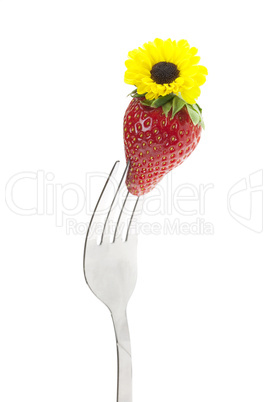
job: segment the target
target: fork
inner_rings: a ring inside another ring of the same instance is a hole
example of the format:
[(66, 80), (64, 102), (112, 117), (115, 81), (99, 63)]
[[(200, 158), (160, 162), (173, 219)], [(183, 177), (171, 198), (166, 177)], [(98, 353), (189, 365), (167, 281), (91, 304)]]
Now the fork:
[[(89, 287), (98, 299), (99, 299), (107, 306), (111, 313), (115, 332), (117, 349), (117, 402), (132, 402), (132, 365), (130, 337), (126, 311), (128, 302), (135, 288), (137, 276), (137, 235), (130, 229), (133, 218), (138, 209), (137, 207), (139, 202), (142, 197), (135, 197), (135, 203), (128, 223), (126, 232), (123, 241), (118, 235), (120, 222), (126, 208), (127, 199), (129, 198), (129, 192), (127, 192), (114, 229), (111, 237), (109, 236), (108, 225), (115, 202), (118, 197), (119, 191), (123, 184), (129, 165), (128, 163), (116, 189), (103, 223), (103, 215), (98, 214), (100, 206), (108, 192), (108, 188), (114, 180), (115, 175), (119, 165), (119, 160), (114, 165), (105, 184), (98, 200), (90, 221), (86, 237), (84, 251), (84, 271), (85, 279)], [(98, 240), (97, 228), (101, 228), (101, 233)]]

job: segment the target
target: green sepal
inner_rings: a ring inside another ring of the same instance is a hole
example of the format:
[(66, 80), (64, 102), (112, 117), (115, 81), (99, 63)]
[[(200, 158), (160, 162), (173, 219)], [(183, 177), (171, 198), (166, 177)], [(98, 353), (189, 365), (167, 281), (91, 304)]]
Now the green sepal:
[(201, 124), (201, 117), (199, 113), (193, 108), (193, 105), (186, 104), (186, 107), (190, 117), (194, 125), (196, 125), (200, 122)]
[(172, 104), (172, 116), (171, 118), (173, 119), (176, 113), (180, 111), (186, 104), (186, 102), (181, 98), (177, 96), (174, 96)]
[(162, 107), (162, 110), (167, 118), (169, 112), (172, 110), (171, 119), (173, 119), (176, 114), (185, 106), (186, 106), (189, 115), (194, 125), (201, 125), (202, 128), (205, 129), (205, 125), (202, 116), (202, 111), (201, 107), (197, 104), (190, 104), (185, 101), (179, 96), (173, 93), (164, 96), (160, 96), (159, 98), (151, 100), (145, 98), (145, 97), (146, 93), (142, 94), (138, 94), (136, 89), (128, 95), (134, 98), (144, 98), (141, 102), (141, 104), (154, 108)]
[(134, 97), (135, 95), (136, 92), (137, 94), (137, 90), (136, 89), (134, 90), (127, 95), (128, 96)]
[(152, 101), (151, 106), (151, 107), (156, 108), (157, 108), (164, 105), (172, 99), (173, 99), (174, 95), (174, 94), (170, 93), (172, 94), (164, 95), (166, 96), (161, 96), (158, 98)]
[(149, 106), (153, 108), (157, 108), (162, 106), (169, 102), (175, 95), (172, 93), (164, 96), (160, 96), (159, 98), (151, 100), (145, 99), (141, 101), (142, 104), (146, 106)]
[(166, 117), (168, 116), (168, 114), (172, 107), (172, 100), (169, 101), (163, 105), (162, 106), (163, 111)]
[(155, 107), (153, 106), (152, 105), (152, 101), (150, 100), (145, 99), (141, 101), (141, 104), (146, 106)]
[(192, 104), (191, 106), (199, 115), (200, 113), (201, 112), (202, 112), (201, 108), (196, 104)]
[(192, 104), (191, 106), (195, 111), (198, 114), (199, 118), (198, 123), (196, 124), (201, 124), (201, 126), (204, 130), (205, 128), (205, 126), (204, 121), (202, 115), (202, 108), (196, 103), (197, 104)]
[(145, 97), (145, 93), (143, 94), (139, 94), (137, 93), (137, 89), (134, 90), (126, 96), (132, 96), (130, 97), (136, 98)]
[(200, 123), (203, 130), (205, 130), (205, 125), (202, 115), (201, 116), (201, 123)]

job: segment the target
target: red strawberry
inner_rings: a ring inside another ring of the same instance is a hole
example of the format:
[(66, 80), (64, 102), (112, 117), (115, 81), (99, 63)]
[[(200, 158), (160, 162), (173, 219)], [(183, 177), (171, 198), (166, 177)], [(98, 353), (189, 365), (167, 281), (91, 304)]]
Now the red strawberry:
[(196, 105), (189, 105), (180, 98), (171, 96), (168, 106), (163, 105), (156, 108), (158, 100), (155, 101), (155, 106), (148, 106), (144, 104), (147, 101), (140, 97), (134, 98), (130, 103), (125, 113), (124, 120), (124, 135), (125, 153), (127, 161), (130, 160), (130, 165), (126, 180), (126, 184), (130, 193), (138, 196), (147, 193), (153, 189), (167, 173), (180, 164), (192, 153), (200, 140), (202, 119), (201, 114), (201, 109)]

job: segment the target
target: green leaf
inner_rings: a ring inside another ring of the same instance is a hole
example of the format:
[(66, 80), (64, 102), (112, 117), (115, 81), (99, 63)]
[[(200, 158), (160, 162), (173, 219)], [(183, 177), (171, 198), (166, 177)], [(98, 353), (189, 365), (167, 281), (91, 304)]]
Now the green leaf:
[(187, 109), (190, 117), (194, 125), (196, 125), (201, 121), (201, 117), (200, 114), (195, 111), (192, 107), (192, 105), (186, 104)]
[(141, 100), (141, 104), (147, 106), (154, 108), (162, 107), (162, 109), (166, 117), (172, 108), (172, 114), (171, 119), (173, 119), (176, 113), (177, 113), (186, 105), (190, 117), (194, 125), (200, 124), (203, 129), (205, 129), (205, 125), (202, 116), (202, 111), (201, 107), (197, 104), (189, 104), (181, 98), (172, 93), (165, 96), (162, 96), (156, 99), (151, 100), (145, 99)]
[(205, 131), (205, 124), (203, 119), (201, 115), (201, 126)]
[(165, 96), (162, 97), (162, 96), (156, 99), (150, 100), (144, 99), (146, 100), (141, 101), (142, 104), (148, 106), (152, 107), (153, 108), (157, 108), (162, 106), (169, 102), (174, 96), (174, 94), (170, 94)]
[(192, 104), (191, 107), (199, 114), (200, 114), (200, 110), (197, 104)]
[(128, 96), (132, 96), (133, 97), (136, 92), (137, 94), (137, 89), (133, 90), (132, 92), (127, 95)]
[(146, 93), (140, 94), (137, 93), (133, 96), (138, 98), (141, 97), (145, 97)]
[(168, 113), (170, 110), (172, 106), (172, 102), (171, 100), (163, 105), (162, 106), (163, 111), (166, 117), (167, 117)]
[(138, 94), (137, 91), (137, 89), (134, 90), (126, 96), (130, 96), (135, 98), (144, 97), (146, 93), (142, 94)]
[(152, 107), (157, 108), (163, 105), (169, 101), (174, 97), (174, 94), (170, 93), (172, 94), (164, 95), (166, 96), (161, 96), (158, 98), (154, 100), (153, 99), (152, 106)]
[(177, 96), (176, 95), (173, 99), (172, 106), (172, 119), (174, 118), (175, 114), (181, 110), (186, 103), (184, 100)]
[(200, 114), (202, 114), (202, 109), (196, 102), (196, 105), (199, 110)]
[(190, 105), (191, 108), (195, 110), (194, 111), (198, 113), (199, 117), (198, 125), (199, 123), (204, 130), (205, 128), (205, 126), (204, 121), (202, 115), (202, 110), (200, 106), (197, 103), (195, 104)]
[(143, 99), (145, 100), (141, 101), (142, 106), (143, 105), (152, 107), (152, 100)]

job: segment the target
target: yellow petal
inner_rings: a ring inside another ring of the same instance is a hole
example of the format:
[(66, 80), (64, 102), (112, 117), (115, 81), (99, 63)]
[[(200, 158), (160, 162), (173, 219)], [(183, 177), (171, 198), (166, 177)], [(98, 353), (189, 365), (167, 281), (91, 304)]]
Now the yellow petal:
[(202, 74), (208, 75), (208, 71), (206, 67), (199, 65), (197, 67), (198, 72)]
[(197, 54), (198, 50), (197, 48), (193, 47), (190, 49), (189, 48), (189, 53), (190, 51), (191, 55), (195, 56)]
[[(152, 42), (145, 43), (143, 46), (133, 50), (128, 53), (129, 57), (125, 64), (127, 69), (124, 78), (125, 82), (136, 86), (138, 93), (146, 93), (146, 99), (153, 99), (171, 93), (180, 93), (185, 100), (190, 103), (195, 103), (196, 99), (200, 94), (200, 87), (206, 81), (207, 69), (203, 66), (198, 65), (200, 58), (197, 54), (198, 50), (194, 47), (190, 48), (188, 41), (184, 39), (179, 41), (169, 39), (165, 40), (157, 38)], [(170, 83), (161, 85), (154, 82), (151, 77), (151, 70), (153, 66), (162, 61), (173, 63), (176, 65), (179, 71), (179, 77)]]
[(183, 87), (186, 89), (188, 89), (192, 88), (195, 84), (194, 78), (193, 80), (191, 77), (189, 77), (185, 76), (184, 79)]
[(191, 97), (190, 97), (188, 93), (184, 91), (181, 91), (181, 95), (182, 97), (187, 103), (192, 104), (196, 103), (195, 99)]
[(194, 79), (197, 84), (197, 85), (201, 86), (202, 85), (206, 82), (206, 76), (202, 74), (196, 74), (194, 78)]

